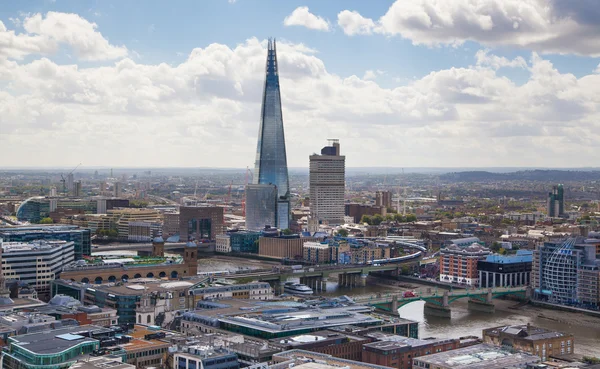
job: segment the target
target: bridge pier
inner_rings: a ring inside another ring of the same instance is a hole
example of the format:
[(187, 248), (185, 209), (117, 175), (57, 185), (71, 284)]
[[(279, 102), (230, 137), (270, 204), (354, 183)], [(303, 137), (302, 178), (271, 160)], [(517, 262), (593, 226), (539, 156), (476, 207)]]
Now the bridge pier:
[(441, 298), (437, 300), (437, 304), (433, 302), (429, 301), (426, 302), (424, 308), (424, 313), (428, 315), (451, 319), (451, 312), (449, 304), (449, 292), (445, 291)]
[(367, 283), (367, 280), (368, 274), (361, 274), (359, 280), (358, 285), (361, 287), (366, 287)]
[(449, 306), (441, 306), (430, 302), (426, 302), (424, 308), (424, 313), (427, 315), (444, 318), (450, 319), (451, 317), (451, 311)]

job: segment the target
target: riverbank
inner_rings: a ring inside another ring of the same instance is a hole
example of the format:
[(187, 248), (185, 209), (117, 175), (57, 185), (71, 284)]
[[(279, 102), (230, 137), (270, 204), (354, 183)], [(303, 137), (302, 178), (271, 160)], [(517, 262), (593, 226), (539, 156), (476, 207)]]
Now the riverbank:
[[(600, 317), (597, 317), (580, 313), (565, 311), (537, 306), (530, 304), (523, 305), (515, 301), (505, 300), (493, 300), (497, 311), (503, 311), (542, 320), (575, 326), (579, 326), (591, 329), (600, 330)], [(600, 342), (599, 340), (598, 345), (600, 350)]]

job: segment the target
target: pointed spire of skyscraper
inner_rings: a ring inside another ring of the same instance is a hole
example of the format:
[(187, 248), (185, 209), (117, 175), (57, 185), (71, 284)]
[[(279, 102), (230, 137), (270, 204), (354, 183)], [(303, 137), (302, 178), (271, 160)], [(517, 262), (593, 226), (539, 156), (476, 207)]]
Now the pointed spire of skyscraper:
[(269, 37), (267, 47), (267, 57), (265, 71), (266, 75), (263, 93), (261, 115), (255, 167), (254, 184), (272, 184), (277, 186), (277, 227), (281, 229), (289, 228), (289, 185), (285, 141), (282, 115), (279, 76), (276, 51), (276, 40)]

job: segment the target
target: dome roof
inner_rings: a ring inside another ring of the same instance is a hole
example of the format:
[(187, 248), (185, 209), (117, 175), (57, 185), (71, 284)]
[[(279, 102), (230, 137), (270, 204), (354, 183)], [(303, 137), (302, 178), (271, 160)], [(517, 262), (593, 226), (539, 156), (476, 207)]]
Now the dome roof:
[(160, 237), (155, 237), (152, 242), (155, 243), (164, 243), (164, 239), (163, 238), (159, 236)]
[(187, 243), (186, 246), (187, 247), (194, 247), (194, 248), (198, 246), (193, 242), (192, 243), (191, 241)]

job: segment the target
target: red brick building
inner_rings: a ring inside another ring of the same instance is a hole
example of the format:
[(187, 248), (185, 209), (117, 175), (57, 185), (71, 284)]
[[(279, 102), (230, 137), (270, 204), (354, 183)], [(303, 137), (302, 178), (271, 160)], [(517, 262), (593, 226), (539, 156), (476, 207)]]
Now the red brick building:
[(396, 339), (393, 341), (382, 341), (364, 344), (362, 354), (362, 362), (401, 369), (412, 369), (412, 359), (416, 357), (447, 351), (459, 348), (460, 340), (456, 339), (434, 340), (422, 340), (399, 336), (391, 337)]

